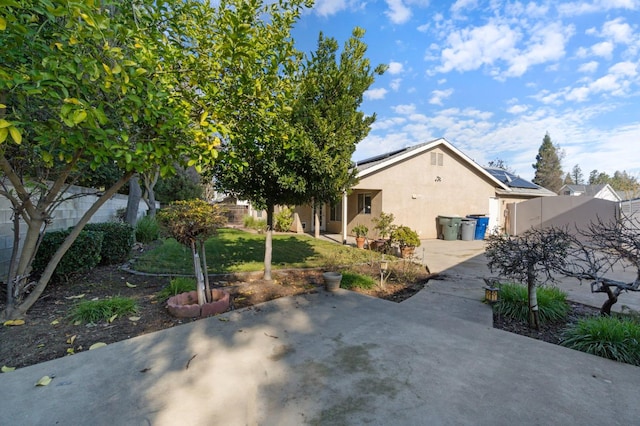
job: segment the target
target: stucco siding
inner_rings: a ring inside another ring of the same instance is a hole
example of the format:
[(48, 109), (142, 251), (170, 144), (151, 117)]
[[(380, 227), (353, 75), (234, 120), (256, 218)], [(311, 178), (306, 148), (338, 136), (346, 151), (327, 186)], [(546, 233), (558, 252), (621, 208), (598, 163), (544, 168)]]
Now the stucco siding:
[[(416, 230), (421, 238), (437, 238), (437, 216), (446, 215), (489, 214), (489, 197), (495, 197), (495, 185), (451, 151), (443, 147), (436, 147), (419, 155), (409, 158), (386, 169), (361, 177), (360, 182), (354, 187), (358, 192), (373, 189), (381, 189), (379, 204), (372, 203), (372, 216), (375, 217), (382, 211), (395, 214), (395, 224), (408, 226)], [(349, 231), (356, 223), (364, 223), (359, 215), (354, 220), (349, 221)], [(434, 153), (436, 165), (432, 164), (432, 153)], [(354, 199), (356, 204), (358, 197), (349, 197)], [(357, 209), (357, 204), (352, 208)]]

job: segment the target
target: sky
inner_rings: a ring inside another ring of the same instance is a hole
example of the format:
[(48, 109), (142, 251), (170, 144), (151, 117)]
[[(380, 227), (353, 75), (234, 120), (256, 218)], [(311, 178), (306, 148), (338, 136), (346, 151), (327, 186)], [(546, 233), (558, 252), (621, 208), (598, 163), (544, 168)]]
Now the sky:
[(485, 166), (492, 160), (501, 159), (521, 177), (531, 180), (534, 176), (533, 164), (546, 132), (564, 155), (562, 163), (565, 174), (578, 164), (586, 178), (593, 169), (611, 174), (617, 170), (625, 170), (635, 176), (640, 176), (640, 0), (530, 1), (457, 0), (316, 0), (314, 7), (303, 14), (293, 31), (297, 48), (305, 52), (316, 50), (319, 31), (343, 45), (356, 25), (366, 30), (367, 55), (372, 65), (387, 64), (389, 69), (365, 92), (361, 111), (378, 116), (368, 136), (357, 145), (354, 161), (443, 137), (479, 164)]

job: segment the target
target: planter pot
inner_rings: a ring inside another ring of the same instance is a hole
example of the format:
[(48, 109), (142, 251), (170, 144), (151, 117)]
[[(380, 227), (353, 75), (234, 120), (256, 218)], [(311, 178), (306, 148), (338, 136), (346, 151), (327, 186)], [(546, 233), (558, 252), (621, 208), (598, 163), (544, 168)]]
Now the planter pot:
[(325, 284), (325, 288), (327, 291), (334, 292), (339, 289), (342, 276), (340, 273), (334, 272), (324, 272), (323, 276)]
[(179, 318), (193, 318), (210, 316), (228, 311), (230, 301), (230, 297), (229, 293), (223, 290), (211, 289), (212, 302), (206, 303), (201, 306), (198, 303), (197, 292), (193, 291), (179, 294), (168, 299), (167, 304), (167, 309), (172, 316)]
[(412, 257), (415, 251), (415, 247), (410, 247), (409, 246), (401, 248), (401, 257), (404, 258), (408, 258)]
[(365, 242), (366, 241), (365, 237), (356, 237), (356, 242), (357, 248), (362, 249), (364, 248)]
[(385, 248), (387, 240), (385, 239), (378, 239), (376, 240), (370, 241), (369, 245), (371, 250), (382, 252), (386, 249)]

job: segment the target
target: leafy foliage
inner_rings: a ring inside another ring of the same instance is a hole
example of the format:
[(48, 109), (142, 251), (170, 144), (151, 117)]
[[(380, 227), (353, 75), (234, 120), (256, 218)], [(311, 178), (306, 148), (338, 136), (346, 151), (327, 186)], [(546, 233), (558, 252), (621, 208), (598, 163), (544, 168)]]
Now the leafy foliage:
[[(502, 316), (513, 318), (523, 322), (527, 322), (529, 317), (528, 298), (528, 292), (525, 286), (518, 284), (502, 284), (500, 287), (500, 295), (499, 300), (494, 306), (494, 311)], [(556, 322), (565, 319), (569, 311), (569, 306), (566, 300), (566, 294), (555, 287), (536, 287), (539, 310), (539, 317), (540, 323)]]
[(391, 233), (390, 237), (392, 242), (398, 244), (400, 248), (409, 247), (419, 247), (421, 243), (419, 237), (418, 233), (407, 226), (402, 225), (395, 228)]
[(359, 224), (355, 226), (354, 226), (352, 230), (352, 231), (356, 236), (357, 237), (367, 237), (369, 230), (367, 226), (363, 224)]
[(197, 241), (203, 241), (215, 234), (218, 229), (224, 225), (226, 219), (221, 210), (221, 206), (214, 204), (210, 204), (203, 200), (197, 199), (192, 200), (177, 201), (157, 214), (159, 223), (168, 234), (182, 244), (189, 247)]
[(156, 217), (146, 216), (141, 217), (136, 224), (135, 231), (135, 235), (136, 241), (147, 244), (157, 240), (160, 236), (160, 226)]
[(248, 229), (253, 229), (261, 233), (264, 233), (267, 227), (266, 219), (258, 219), (250, 215), (248, 215), (243, 218), (243, 226)]
[(100, 252), (101, 260), (101, 264), (109, 265), (119, 263), (127, 260), (134, 242), (134, 228), (125, 223), (115, 222), (105, 222), (103, 223), (91, 223), (86, 225), (84, 229), (87, 231), (95, 231), (104, 233), (104, 238)]
[(346, 289), (350, 290), (356, 288), (367, 289), (371, 289), (375, 287), (377, 283), (372, 277), (355, 273), (349, 272), (343, 272), (340, 287)]
[(372, 219), (375, 224), (374, 228), (378, 233), (381, 238), (386, 238), (392, 232), (395, 227), (393, 223), (395, 219), (393, 213), (388, 213), (381, 212), (379, 217)]
[(562, 151), (556, 146), (552, 142), (548, 133), (543, 137), (543, 142), (539, 149), (536, 159), (536, 163), (531, 166), (535, 169), (534, 183), (554, 192), (558, 192), (563, 184), (563, 173), (561, 163), (563, 155)]
[(159, 179), (155, 187), (155, 195), (157, 200), (162, 203), (168, 203), (180, 200), (186, 200), (198, 198), (202, 198), (203, 194), (203, 188), (200, 183), (200, 178), (194, 169), (184, 169), (177, 166), (175, 175), (170, 176)]
[(196, 290), (196, 282), (193, 278), (181, 277), (177, 277), (170, 280), (169, 286), (164, 287), (161, 291), (158, 292), (158, 299), (165, 300), (169, 298), (178, 294)]
[(285, 232), (290, 230), (293, 223), (293, 212), (291, 208), (284, 206), (279, 212), (275, 214), (274, 219), (275, 224), (274, 227), (276, 231), (281, 232)]
[(562, 345), (570, 348), (617, 361), (640, 366), (640, 323), (631, 319), (611, 316), (611, 317), (604, 316), (585, 319), (580, 321), (566, 332)]
[[(89, 271), (98, 265), (101, 259), (100, 255), (104, 239), (104, 233), (97, 231), (83, 230), (78, 236), (74, 242), (58, 264), (53, 275), (57, 280), (67, 280), (71, 275)], [(72, 230), (61, 230), (46, 233), (42, 240), (40, 248), (33, 263), (33, 272), (37, 275), (42, 273), (50, 259)]]
[(106, 321), (110, 320), (115, 316), (121, 317), (136, 312), (137, 308), (135, 300), (125, 297), (117, 296), (108, 299), (98, 300), (84, 300), (76, 304), (72, 309), (70, 315), (72, 321), (79, 321), (87, 323), (97, 323), (101, 321)]

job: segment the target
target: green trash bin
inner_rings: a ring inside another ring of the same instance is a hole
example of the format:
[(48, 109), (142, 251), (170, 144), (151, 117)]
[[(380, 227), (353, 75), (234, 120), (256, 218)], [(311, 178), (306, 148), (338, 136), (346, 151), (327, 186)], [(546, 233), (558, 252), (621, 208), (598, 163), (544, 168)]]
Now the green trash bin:
[(438, 216), (439, 223), (442, 227), (442, 235), (444, 240), (457, 240), (460, 229), (462, 218), (458, 216)]

